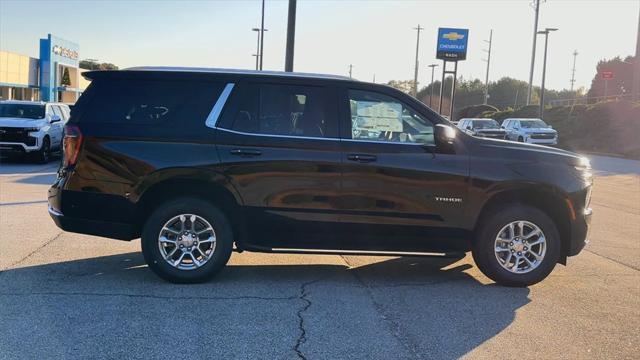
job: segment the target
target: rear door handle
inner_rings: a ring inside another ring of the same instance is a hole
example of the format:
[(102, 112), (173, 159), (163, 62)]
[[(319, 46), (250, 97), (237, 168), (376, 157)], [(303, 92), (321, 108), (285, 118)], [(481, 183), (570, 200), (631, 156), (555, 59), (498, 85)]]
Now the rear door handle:
[(363, 154), (349, 154), (347, 157), (348, 160), (353, 161), (364, 163), (373, 162), (377, 161), (377, 157), (373, 155)]
[(233, 149), (229, 152), (233, 155), (247, 157), (259, 156), (263, 153), (259, 150), (249, 149)]

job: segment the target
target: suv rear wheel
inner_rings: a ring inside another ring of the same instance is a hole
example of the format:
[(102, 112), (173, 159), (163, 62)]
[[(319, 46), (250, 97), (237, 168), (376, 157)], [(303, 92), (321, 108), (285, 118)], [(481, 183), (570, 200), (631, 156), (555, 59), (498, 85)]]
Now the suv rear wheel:
[(560, 256), (561, 247), (559, 233), (553, 221), (543, 212), (536, 208), (524, 205), (513, 205), (499, 211), (483, 221), (476, 236), (472, 252), (474, 260), (481, 271), (487, 276), (501, 285), (510, 286), (528, 286), (536, 283), (547, 277), (554, 268)]
[(212, 204), (198, 199), (185, 197), (172, 200), (161, 205), (150, 215), (143, 228), (141, 245), (144, 257), (151, 270), (165, 280), (176, 283), (196, 283), (208, 280), (225, 266), (232, 252), (233, 237), (231, 227), (225, 215)]

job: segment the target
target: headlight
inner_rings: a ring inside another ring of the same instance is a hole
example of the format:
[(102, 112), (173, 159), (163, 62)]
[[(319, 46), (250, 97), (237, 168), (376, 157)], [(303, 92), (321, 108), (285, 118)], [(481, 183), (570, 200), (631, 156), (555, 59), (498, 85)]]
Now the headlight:
[(589, 159), (585, 157), (581, 157), (578, 162), (574, 167), (577, 170), (581, 173), (581, 177), (586, 181), (590, 183), (592, 181), (593, 177), (592, 168)]
[(40, 128), (34, 127), (32, 128), (28, 128), (24, 130), (31, 136), (35, 136), (34, 132), (35, 133), (36, 133), (40, 131)]

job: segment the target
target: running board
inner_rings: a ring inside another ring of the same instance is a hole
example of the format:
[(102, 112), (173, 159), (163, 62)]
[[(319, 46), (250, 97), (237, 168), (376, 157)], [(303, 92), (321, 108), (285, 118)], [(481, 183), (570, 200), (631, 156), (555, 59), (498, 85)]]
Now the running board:
[[(414, 252), (392, 251), (378, 251), (356, 250), (343, 250), (321, 249), (307, 249), (285, 248), (272, 248), (257, 246), (245, 246), (242, 250), (252, 252), (274, 253), (287, 254), (308, 254), (331, 255), (346, 255), (369, 256), (396, 256), (419, 257), (439, 257), (448, 258), (463, 257), (467, 254), (463, 252), (444, 253), (430, 252)], [(233, 250), (240, 252), (242, 251), (238, 249)]]

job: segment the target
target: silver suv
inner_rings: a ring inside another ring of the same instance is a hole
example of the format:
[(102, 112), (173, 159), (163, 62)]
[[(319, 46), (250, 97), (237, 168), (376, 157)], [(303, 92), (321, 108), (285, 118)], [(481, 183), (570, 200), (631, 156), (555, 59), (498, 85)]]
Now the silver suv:
[(63, 127), (70, 115), (70, 109), (66, 104), (25, 101), (0, 101), (0, 155), (29, 155), (39, 162), (44, 163), (48, 162), (53, 151), (62, 150)]
[(535, 144), (550, 145), (556, 145), (558, 141), (558, 135), (556, 130), (552, 129), (550, 125), (546, 124), (543, 120), (535, 118), (508, 118), (503, 121), (502, 126), (506, 131), (506, 139)]

